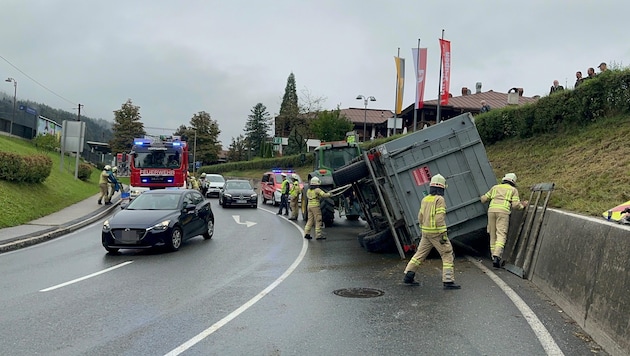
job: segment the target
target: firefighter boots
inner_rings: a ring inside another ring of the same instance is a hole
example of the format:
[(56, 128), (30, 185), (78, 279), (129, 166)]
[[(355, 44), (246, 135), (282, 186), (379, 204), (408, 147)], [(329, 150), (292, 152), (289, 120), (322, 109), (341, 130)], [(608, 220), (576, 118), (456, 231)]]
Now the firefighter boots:
[(312, 238), (310, 234), (305, 234), (304, 238), (309, 240), (313, 239)]
[(447, 290), (454, 289), (461, 289), (461, 286), (452, 282), (444, 282), (443, 285), (443, 289)]
[(408, 285), (411, 285), (416, 286), (420, 283), (414, 280), (415, 276), (415, 272), (411, 271), (408, 271), (405, 275), (403, 282)]
[(500, 268), (501, 266), (501, 262), (499, 257), (497, 256), (493, 256), (493, 267), (496, 268)]

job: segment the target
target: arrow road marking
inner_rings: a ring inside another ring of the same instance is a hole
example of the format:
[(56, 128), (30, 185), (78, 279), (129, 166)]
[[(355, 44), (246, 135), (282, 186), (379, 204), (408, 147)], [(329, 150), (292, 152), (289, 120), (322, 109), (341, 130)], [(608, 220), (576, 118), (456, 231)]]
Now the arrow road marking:
[(253, 226), (257, 224), (256, 222), (244, 221), (246, 222), (240, 222), (240, 216), (238, 215), (234, 215), (232, 216), (236, 223), (241, 225), (245, 225), (248, 227), (249, 227)]

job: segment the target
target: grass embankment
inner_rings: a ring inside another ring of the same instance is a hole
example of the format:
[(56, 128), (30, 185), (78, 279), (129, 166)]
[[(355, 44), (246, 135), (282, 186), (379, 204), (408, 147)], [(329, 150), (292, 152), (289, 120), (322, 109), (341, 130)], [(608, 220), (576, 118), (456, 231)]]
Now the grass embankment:
[[(42, 183), (36, 184), (17, 183), (0, 180), (0, 228), (19, 225), (47, 215), (90, 197), (98, 193), (98, 177), (99, 171), (93, 170), (89, 183), (74, 179), (75, 158), (65, 156), (63, 167), (60, 171), (60, 153), (47, 153), (53, 161), (53, 165), (50, 176)], [(4, 136), (0, 136), (0, 150), (25, 154), (46, 153), (36, 149), (29, 141)]]
[[(560, 132), (527, 139), (513, 139), (486, 146), (488, 156), (498, 179), (508, 172), (517, 173), (519, 191), (523, 200), (530, 198), (529, 187), (537, 183), (554, 182), (556, 189), (551, 195), (549, 206), (586, 215), (598, 216), (607, 209), (630, 200), (630, 145), (628, 141), (630, 134), (630, 117), (612, 117), (602, 119), (586, 127), (578, 128), (566, 128)], [(60, 154), (50, 153), (53, 163), (51, 175), (41, 184), (22, 184), (0, 181), (0, 228), (19, 225), (54, 212), (92, 196), (98, 193), (98, 171), (94, 169), (89, 183), (74, 179), (74, 158), (64, 158), (64, 169), (60, 171)], [(0, 150), (26, 154), (39, 152), (27, 141), (0, 136)], [(226, 177), (260, 179), (264, 171), (237, 171), (222, 173)], [(305, 179), (313, 167), (296, 167), (296, 172)], [(128, 184), (128, 180), (123, 179), (123, 183)]]

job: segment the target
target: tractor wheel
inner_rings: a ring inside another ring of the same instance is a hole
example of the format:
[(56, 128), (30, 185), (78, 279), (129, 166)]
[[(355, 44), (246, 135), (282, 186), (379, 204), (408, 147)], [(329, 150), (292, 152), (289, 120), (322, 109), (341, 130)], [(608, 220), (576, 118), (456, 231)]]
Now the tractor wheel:
[(325, 227), (329, 227), (332, 226), (334, 218), (334, 202), (333, 200), (329, 198), (325, 198), (320, 201), (320, 207), (322, 216), (322, 220)]
[(334, 171), (332, 175), (334, 183), (338, 186), (342, 186), (356, 182), (369, 175), (369, 171), (365, 161), (362, 160), (343, 167), (338, 170)]

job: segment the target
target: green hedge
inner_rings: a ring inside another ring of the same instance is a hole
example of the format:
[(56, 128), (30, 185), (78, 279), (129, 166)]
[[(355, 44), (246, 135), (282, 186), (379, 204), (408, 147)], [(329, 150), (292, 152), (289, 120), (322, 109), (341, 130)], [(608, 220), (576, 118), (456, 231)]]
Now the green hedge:
[(507, 107), (478, 115), (475, 120), (477, 128), (484, 143), (491, 144), (512, 137), (526, 138), (545, 133), (561, 130), (570, 126), (584, 126), (604, 116), (624, 114), (630, 114), (630, 69), (623, 70), (610, 70), (591, 79), (586, 80), (577, 88), (573, 90), (565, 90), (540, 98), (537, 102), (514, 107)]
[(306, 165), (312, 165), (314, 157), (313, 153), (306, 153), (302, 158), (301, 155), (295, 155), (263, 159), (259, 159), (248, 161), (243, 161), (233, 162), (201, 167), (198, 171), (199, 174), (204, 173), (212, 173), (219, 174), (232, 171), (245, 170), (269, 170), (273, 168), (285, 169), (289, 169)]
[(53, 163), (51, 158), (47, 155), (43, 154), (27, 155), (20, 155), (16, 153), (8, 152), (0, 152), (0, 179), (9, 181), (31, 183), (41, 183), (50, 175)]

